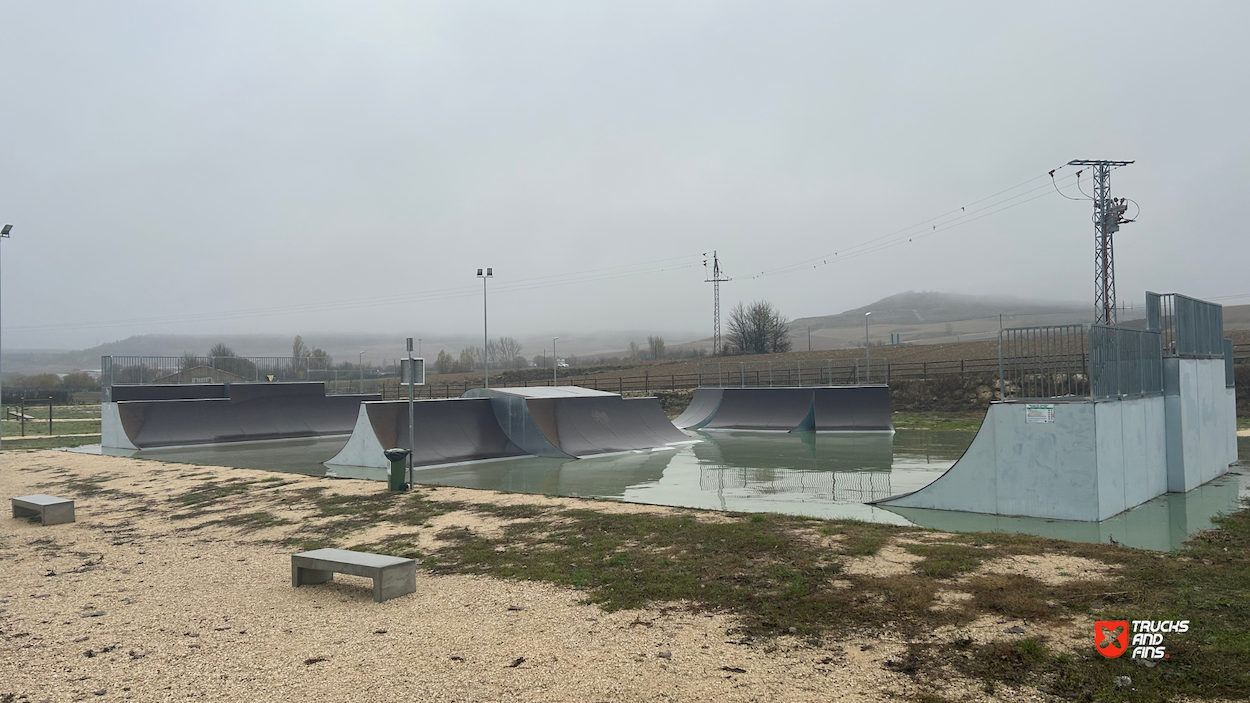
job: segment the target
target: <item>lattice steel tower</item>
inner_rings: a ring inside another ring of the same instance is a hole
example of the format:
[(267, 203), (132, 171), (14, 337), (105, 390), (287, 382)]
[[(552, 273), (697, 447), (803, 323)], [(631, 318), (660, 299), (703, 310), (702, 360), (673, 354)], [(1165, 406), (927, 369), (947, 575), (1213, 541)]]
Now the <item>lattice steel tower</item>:
[[(712, 266), (709, 277), (704, 282), (712, 282), (714, 287), (714, 345), (713, 354), (721, 354), (721, 326), (719, 284), (731, 280), (725, 276), (719, 264), (718, 253), (714, 250), (711, 254), (711, 262)], [(706, 270), (708, 266), (708, 259), (704, 258), (703, 264)], [(702, 256), (707, 257), (706, 251)]]
[(1124, 218), (1127, 207), (1127, 199), (1116, 199), (1111, 197), (1110, 175), (1112, 169), (1135, 163), (1133, 161), (1089, 160), (1073, 160), (1067, 165), (1080, 166), (1089, 166), (1093, 168), (1093, 190), (1095, 238), (1095, 324), (1114, 325), (1116, 321), (1116, 302), (1113, 245), (1113, 234), (1118, 231), (1120, 225), (1132, 221)]

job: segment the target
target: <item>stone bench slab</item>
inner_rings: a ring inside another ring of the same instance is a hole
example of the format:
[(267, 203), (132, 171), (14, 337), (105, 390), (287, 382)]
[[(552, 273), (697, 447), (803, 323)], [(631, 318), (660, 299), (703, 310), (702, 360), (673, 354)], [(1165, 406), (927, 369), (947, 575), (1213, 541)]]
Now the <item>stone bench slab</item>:
[(334, 573), (340, 573), (371, 578), (373, 582), (373, 594), (375, 602), (381, 602), (416, 591), (416, 562), (410, 559), (339, 549), (320, 549), (293, 555), (291, 565), (292, 587), (331, 581)]
[(45, 526), (75, 522), (74, 501), (70, 499), (61, 498), (43, 494), (36, 494), (11, 498), (12, 514), (14, 518), (33, 517), (38, 517)]

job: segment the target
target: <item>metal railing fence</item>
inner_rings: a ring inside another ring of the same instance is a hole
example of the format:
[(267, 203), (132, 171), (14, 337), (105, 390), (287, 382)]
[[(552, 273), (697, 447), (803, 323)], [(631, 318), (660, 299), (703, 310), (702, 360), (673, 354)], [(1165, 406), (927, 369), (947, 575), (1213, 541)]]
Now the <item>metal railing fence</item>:
[(1224, 352), (1222, 305), (1217, 304), (1174, 293), (1162, 294), (1147, 292), (1147, 329), (1161, 333), (1161, 343), (1164, 355), (1185, 357), (1212, 358), (1223, 356)]
[(1083, 325), (1059, 325), (1010, 328), (999, 331), (999, 386), (1002, 398), (1043, 398), (1088, 396), (1089, 382), (1086, 333)]
[(1161, 332), (1148, 330), (1135, 330), (1094, 324), (1090, 329), (1090, 360), (1091, 394), (1094, 399), (1105, 399), (1160, 394), (1163, 390)]
[(1224, 339), (1223, 344), (1226, 381), (1226, 388), (1235, 388), (1235, 365), (1236, 361), (1233, 341), (1230, 339)]
[(789, 387), (812, 385), (855, 385), (875, 383), (887, 383), (890, 377), (889, 359), (868, 357), (855, 359), (798, 360), (742, 362), (708, 362), (696, 364), (697, 387), (770, 387), (774, 386)]

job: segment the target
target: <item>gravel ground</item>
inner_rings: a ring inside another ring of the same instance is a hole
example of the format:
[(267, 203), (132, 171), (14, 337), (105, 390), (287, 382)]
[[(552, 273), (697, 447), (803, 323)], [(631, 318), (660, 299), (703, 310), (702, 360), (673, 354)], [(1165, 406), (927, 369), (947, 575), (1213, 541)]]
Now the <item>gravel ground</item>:
[[(138, 700), (513, 701), (715, 700), (720, 701), (876, 701), (915, 693), (908, 677), (882, 668), (883, 661), (902, 652), (902, 643), (879, 641), (828, 642), (817, 648), (791, 638), (739, 644), (732, 614), (705, 615), (677, 608), (607, 612), (581, 602), (579, 592), (538, 583), (418, 573), (417, 593), (380, 604), (372, 602), (368, 580), (340, 576), (331, 584), (292, 589), (289, 578), (290, 549), (271, 542), (275, 531), (298, 533), (300, 523), (248, 533), (227, 526), (170, 520), (160, 508), (172, 494), (208, 477), (270, 477), (262, 472), (52, 452), (0, 453), (0, 497), (41, 492), (40, 483), (109, 474), (111, 491), (77, 499), (77, 523), (46, 527), (24, 520), (0, 517), (0, 701)], [(335, 492), (366, 495), (382, 490), (377, 484), (283, 475), (294, 482), (279, 490), (328, 485)], [(517, 497), (455, 488), (437, 497), (509, 502)], [(999, 688), (1000, 700), (1039, 700), (1034, 696)], [(954, 699), (984, 696), (970, 687)], [(606, 510), (630, 510), (630, 505), (602, 504)]]

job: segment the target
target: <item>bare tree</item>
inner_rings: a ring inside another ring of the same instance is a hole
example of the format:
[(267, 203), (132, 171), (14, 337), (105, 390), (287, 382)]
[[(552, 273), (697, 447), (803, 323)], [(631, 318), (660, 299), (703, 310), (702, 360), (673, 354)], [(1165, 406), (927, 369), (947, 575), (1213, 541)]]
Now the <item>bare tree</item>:
[(203, 361), (194, 352), (184, 351), (180, 360), (180, 371), (185, 371), (194, 367), (203, 365)]
[(730, 343), (741, 353), (749, 353), (760, 354), (785, 352), (790, 350), (791, 346), (789, 335), (788, 319), (768, 301), (756, 301), (748, 306), (740, 303), (731, 311), (728, 322), (729, 332), (727, 336)]
[(310, 351), (306, 346), (301, 336), (297, 335), (294, 339), (292, 347), (292, 357), (299, 359), (309, 356)]
[(653, 360), (662, 360), (665, 356), (665, 342), (663, 336), (648, 336), (648, 342), (650, 355)]
[(500, 337), (497, 342), (498, 350), (498, 358), (505, 363), (511, 365), (516, 366), (516, 359), (521, 356), (522, 346), (516, 338), (508, 337)]
[(436, 373), (441, 374), (445, 374), (450, 372), (455, 364), (455, 360), (453, 356), (449, 354), (444, 350), (440, 350), (435, 361), (434, 366)]

